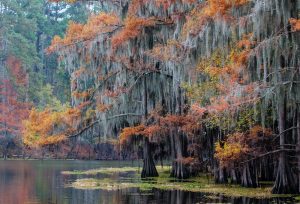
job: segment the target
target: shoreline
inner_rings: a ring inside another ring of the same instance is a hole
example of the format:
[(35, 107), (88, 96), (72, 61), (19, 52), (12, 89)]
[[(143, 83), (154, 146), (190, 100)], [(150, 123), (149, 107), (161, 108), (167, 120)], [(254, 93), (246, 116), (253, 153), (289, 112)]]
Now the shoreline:
[[(232, 184), (215, 184), (212, 178), (204, 174), (199, 174), (201, 175), (189, 179), (177, 180), (169, 176), (169, 166), (162, 168), (158, 166), (157, 169), (159, 173), (159, 177), (143, 179), (140, 178), (137, 167), (107, 168), (92, 169), (83, 171), (66, 171), (60, 172), (65, 176), (77, 175), (78, 176), (84, 176), (84, 178), (77, 179), (73, 182), (66, 185), (68, 187), (79, 189), (93, 190), (98, 189), (111, 191), (129, 188), (138, 188), (142, 191), (148, 191), (152, 189), (167, 190), (179, 190), (193, 192), (206, 193), (216, 195), (222, 195), (228, 197), (243, 197), (260, 199), (277, 198), (294, 198), (300, 195), (284, 194), (271, 194), (272, 185), (268, 185), (263, 187), (251, 188), (247, 188)], [(118, 174), (123, 178), (121, 181), (115, 179), (111, 179)], [(126, 174), (131, 173), (134, 177), (124, 178)], [(98, 175), (104, 175), (103, 179), (93, 178)], [(269, 182), (261, 182), (265, 184)], [(109, 178), (109, 175), (113, 177)]]

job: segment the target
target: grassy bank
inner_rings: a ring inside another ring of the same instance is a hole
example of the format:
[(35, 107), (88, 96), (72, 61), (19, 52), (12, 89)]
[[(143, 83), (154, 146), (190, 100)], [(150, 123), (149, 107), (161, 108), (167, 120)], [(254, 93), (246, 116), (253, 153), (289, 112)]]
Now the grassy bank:
[(119, 168), (106, 168), (94, 169), (83, 171), (63, 171), (62, 174), (67, 175), (88, 175), (105, 174), (111, 174), (120, 173), (125, 172), (123, 173), (130, 172), (137, 172), (138, 174), (138, 167), (121, 167)]
[(156, 178), (140, 179), (138, 171), (141, 170), (136, 167), (125, 167), (121, 168), (107, 168), (95, 169), (84, 171), (67, 171), (61, 172), (65, 175), (81, 175), (90, 176), (100, 174), (112, 175), (115, 174), (123, 174), (127, 172), (133, 172), (135, 176), (127, 177), (123, 177), (116, 179), (116, 177), (109, 177), (101, 179), (90, 178), (86, 178), (78, 179), (74, 182), (67, 186), (79, 189), (93, 189), (114, 190), (128, 188), (139, 188), (145, 191), (150, 190), (154, 188), (165, 190), (181, 190), (195, 192), (199, 192), (215, 194), (233, 197), (265, 198), (277, 197), (281, 197), (292, 196), (290, 195), (277, 195), (271, 194), (271, 186), (259, 188), (244, 188), (237, 185), (232, 185), (228, 184), (224, 185), (220, 184), (214, 184), (211, 178), (207, 175), (202, 175), (188, 179), (184, 180), (176, 180), (169, 177), (169, 173), (170, 167), (157, 167), (160, 176)]

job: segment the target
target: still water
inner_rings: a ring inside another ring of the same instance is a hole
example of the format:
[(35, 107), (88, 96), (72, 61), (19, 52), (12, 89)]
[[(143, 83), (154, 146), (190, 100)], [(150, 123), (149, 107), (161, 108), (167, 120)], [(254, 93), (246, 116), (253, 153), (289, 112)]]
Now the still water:
[(92, 204), (96, 203), (107, 204), (123, 204), (127, 203), (132, 204), (145, 204), (150, 203), (169, 204), (212, 203), (261, 204), (276, 203), (294, 203), (289, 199), (277, 199), (279, 198), (265, 199), (231, 198), (207, 194), (182, 191), (175, 190), (171, 191), (167, 191), (155, 189), (151, 191), (143, 192), (136, 188), (110, 191), (102, 190), (79, 190), (65, 186), (80, 177), (79, 175), (61, 175), (62, 171), (93, 169), (103, 167), (110, 167), (131, 166), (130, 162), (106, 161), (56, 161), (0, 161), (0, 204), (49, 204)]

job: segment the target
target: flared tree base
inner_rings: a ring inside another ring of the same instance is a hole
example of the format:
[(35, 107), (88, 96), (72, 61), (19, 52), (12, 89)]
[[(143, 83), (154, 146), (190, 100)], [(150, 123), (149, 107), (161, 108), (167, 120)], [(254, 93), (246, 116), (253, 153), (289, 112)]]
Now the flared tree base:
[(249, 164), (245, 164), (243, 167), (241, 178), (241, 185), (244, 187), (250, 187), (254, 188), (258, 186), (257, 179), (257, 177), (254, 169), (249, 169), (251, 168)]
[(214, 179), (215, 183), (220, 184), (224, 184), (228, 183), (228, 177), (225, 169), (221, 168), (217, 169), (214, 172)]
[(144, 162), (142, 171), (141, 176), (142, 178), (151, 177), (158, 177), (158, 173), (154, 162), (152, 159), (148, 158), (143, 160), (145, 161)]
[(188, 169), (182, 162), (176, 162), (178, 161), (174, 162), (173, 161), (171, 175), (169, 176), (179, 179), (186, 179), (190, 177), (190, 173)]
[(284, 164), (280, 164), (282, 162), (279, 162), (279, 164), (276, 179), (272, 191), (273, 194), (293, 194), (298, 193), (297, 190), (296, 182), (293, 178), (291, 170), (283, 163)]

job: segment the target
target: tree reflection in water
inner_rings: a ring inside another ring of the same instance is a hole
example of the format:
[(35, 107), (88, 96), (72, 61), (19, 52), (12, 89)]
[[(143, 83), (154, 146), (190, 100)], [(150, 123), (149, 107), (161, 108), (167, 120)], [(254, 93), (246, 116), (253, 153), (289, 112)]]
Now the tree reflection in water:
[[(71, 188), (66, 188), (65, 184), (69, 183), (80, 177), (79, 175), (67, 176), (62, 175), (61, 171), (80, 169), (84, 170), (102, 167), (117, 166), (121, 164), (117, 162), (81, 161), (0, 161), (0, 204), (21, 204), (25, 203), (46, 204), (63, 204), (67, 203), (76, 204), (92, 204), (96, 203), (105, 204), (146, 204), (150, 203), (167, 204), (183, 204), (206, 203), (212, 203), (255, 204), (283, 203), (289, 200), (288, 198), (284, 199), (273, 198), (271, 199), (252, 199), (243, 197), (241, 198), (230, 198), (219, 195), (207, 194), (176, 190), (169, 191), (154, 189), (147, 191), (142, 191), (137, 188), (114, 190), (115, 191), (99, 190), (83, 190)], [(124, 162), (122, 165), (127, 165), (132, 164)], [(114, 178), (118, 179), (115, 175)]]
[(35, 187), (34, 185), (35, 181), (31, 178), (35, 178), (35, 171), (33, 171), (31, 165), (25, 163), (21, 165), (15, 164), (17, 165), (10, 165), (11, 161), (6, 161), (5, 166), (0, 164), (0, 203), (7, 204), (15, 204), (31, 202), (38, 202), (30, 196), (35, 194)]

